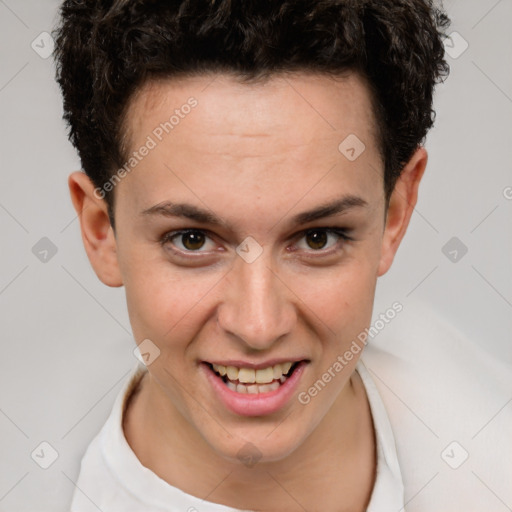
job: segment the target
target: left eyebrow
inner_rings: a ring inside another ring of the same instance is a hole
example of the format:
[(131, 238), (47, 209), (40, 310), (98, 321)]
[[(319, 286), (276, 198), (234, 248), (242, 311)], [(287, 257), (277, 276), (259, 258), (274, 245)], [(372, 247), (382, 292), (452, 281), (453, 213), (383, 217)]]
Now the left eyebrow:
[(305, 224), (322, 218), (345, 213), (356, 208), (363, 208), (368, 207), (368, 202), (359, 196), (351, 195), (346, 195), (341, 198), (317, 207), (311, 210), (303, 212), (293, 217), (290, 222), (291, 225)]
[[(221, 226), (228, 229), (231, 228), (226, 222), (218, 217), (212, 212), (187, 203), (176, 203), (165, 201), (142, 211), (140, 215), (158, 215), (166, 217), (178, 217), (190, 219), (201, 223)], [(345, 195), (338, 199), (315, 208), (295, 215), (289, 222), (290, 226), (305, 224), (322, 218), (345, 213), (356, 208), (364, 208), (368, 206), (368, 202), (359, 196), (351, 195)]]

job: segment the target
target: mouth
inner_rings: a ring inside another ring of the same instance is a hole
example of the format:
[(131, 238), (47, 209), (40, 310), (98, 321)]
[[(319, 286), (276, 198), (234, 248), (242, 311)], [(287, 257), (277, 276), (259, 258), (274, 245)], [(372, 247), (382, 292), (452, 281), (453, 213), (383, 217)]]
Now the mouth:
[(281, 363), (261, 369), (220, 365), (209, 363), (211, 369), (217, 376), (221, 378), (225, 385), (232, 391), (243, 394), (258, 394), (271, 392), (277, 390), (293, 373), (301, 361), (295, 362), (287, 362)]
[(241, 416), (259, 416), (273, 413), (282, 408), (290, 400), (309, 361), (305, 360), (281, 362), (261, 368), (227, 365), (205, 362), (200, 365), (203, 369), (210, 384), (215, 394), (228, 409)]

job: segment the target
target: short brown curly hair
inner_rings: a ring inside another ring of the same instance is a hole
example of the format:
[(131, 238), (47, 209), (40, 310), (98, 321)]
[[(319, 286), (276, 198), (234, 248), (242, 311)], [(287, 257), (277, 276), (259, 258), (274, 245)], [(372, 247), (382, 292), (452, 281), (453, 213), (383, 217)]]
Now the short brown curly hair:
[[(423, 141), (435, 118), (432, 107), (434, 86), (448, 74), (449, 68), (444, 58), (443, 40), (449, 20), (446, 14), (429, 0), (146, 0), (64, 0), (60, 10), (61, 20), (54, 32), (55, 40), (56, 77), (63, 93), (64, 117), (69, 125), (69, 138), (78, 151), (83, 169), (97, 187), (101, 187), (127, 159), (123, 145), (123, 119), (132, 96), (149, 79), (214, 72), (231, 73), (246, 81), (261, 79), (282, 71), (309, 71), (337, 76), (353, 70), (365, 78), (371, 91), (379, 137), (378, 142), (384, 165), (384, 184), (386, 205), (405, 164)], [(113, 227), (113, 192), (105, 195)]]

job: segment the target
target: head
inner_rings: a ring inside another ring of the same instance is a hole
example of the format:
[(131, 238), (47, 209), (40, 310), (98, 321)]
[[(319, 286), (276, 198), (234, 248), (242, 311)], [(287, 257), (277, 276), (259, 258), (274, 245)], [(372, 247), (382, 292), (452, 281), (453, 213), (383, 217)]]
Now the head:
[[(298, 397), (326, 372), (370, 324), (377, 279), (388, 270), (408, 226), (428, 157), (422, 145), (434, 118), (432, 103), (434, 86), (447, 72), (441, 35), (449, 20), (426, 0), (335, 0), (288, 2), (243, 2), (224, 0), (194, 2), (69, 0), (63, 3), (61, 24), (56, 35), (57, 78), (63, 91), (65, 116), (85, 173), (72, 173), (69, 182), (73, 202), (80, 215), (83, 242), (96, 274), (108, 286), (125, 286), (129, 316), (137, 345), (148, 338), (160, 353), (147, 368), (170, 406), (215, 453), (235, 459), (241, 441), (254, 443), (268, 460), (282, 459), (301, 446), (344, 394), (360, 353), (355, 354), (323, 391), (305, 405)], [(293, 374), (298, 383), (284, 402), (247, 408), (219, 398), (212, 364), (261, 369), (279, 361), (301, 362)]]

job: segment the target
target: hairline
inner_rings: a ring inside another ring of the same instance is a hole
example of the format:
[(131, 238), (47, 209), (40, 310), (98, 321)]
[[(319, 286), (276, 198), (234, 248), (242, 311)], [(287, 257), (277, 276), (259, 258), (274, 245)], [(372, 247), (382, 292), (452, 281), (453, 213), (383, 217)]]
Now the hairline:
[[(348, 67), (337, 71), (318, 70), (307, 68), (287, 68), (257, 73), (242, 73), (232, 69), (217, 69), (194, 70), (166, 75), (157, 75), (149, 76), (143, 81), (136, 85), (131, 93), (127, 97), (120, 119), (117, 137), (121, 159), (127, 162), (129, 152), (133, 146), (131, 128), (128, 124), (129, 115), (136, 101), (150, 90), (163, 84), (182, 83), (197, 77), (210, 77), (214, 80), (221, 75), (235, 80), (242, 85), (263, 85), (275, 78), (301, 76), (330, 78), (335, 81), (344, 81), (349, 77), (355, 75), (366, 89), (370, 102), (372, 125), (370, 129), (375, 142), (378, 153), (381, 159), (383, 169), (382, 178), (382, 185), (386, 188), (386, 157), (384, 147), (383, 129), (379, 102), (373, 84), (366, 74), (357, 68)], [(109, 217), (114, 230), (115, 191), (117, 187), (115, 187), (110, 194), (110, 202), (106, 199), (109, 206)], [(115, 168), (109, 170), (110, 176), (115, 172)]]

